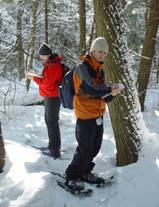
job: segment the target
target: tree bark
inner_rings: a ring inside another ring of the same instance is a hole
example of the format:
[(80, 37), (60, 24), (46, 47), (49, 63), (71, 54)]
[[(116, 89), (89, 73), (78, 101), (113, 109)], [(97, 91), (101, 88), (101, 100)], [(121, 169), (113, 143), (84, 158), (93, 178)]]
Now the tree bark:
[[(37, 0), (33, 0), (32, 3), (32, 22), (31, 31), (29, 45), (29, 60), (28, 69), (30, 70), (32, 69), (34, 54), (34, 46), (35, 42), (36, 30), (36, 19), (38, 4)], [(27, 91), (29, 90), (30, 82), (30, 80), (27, 80), (26, 85)]]
[(79, 8), (80, 20), (80, 55), (84, 55), (86, 52), (86, 11), (85, 0), (79, 0), (79, 6), (80, 10)]
[(19, 8), (17, 14), (17, 54), (18, 52), (17, 56), (18, 70), (18, 74), (19, 80), (23, 79), (25, 76), (24, 60), (24, 51), (23, 46), (22, 31), (22, 18), (21, 18), (23, 11), (21, 8)]
[(95, 29), (95, 16), (93, 19), (91, 30), (89, 41), (89, 44), (88, 45), (90, 49), (95, 33), (94, 35)]
[(146, 29), (145, 37), (144, 41), (143, 46), (141, 57), (139, 70), (137, 82), (138, 86), (138, 90), (139, 94), (142, 94), (139, 97), (141, 108), (142, 111), (144, 111), (144, 105), (147, 89), (149, 81), (150, 74), (151, 70), (153, 57), (155, 53), (155, 49), (157, 34), (159, 23), (159, 0), (150, 0), (148, 4), (148, 13)]
[(44, 4), (45, 10), (45, 41), (48, 45), (49, 42), (48, 31), (48, 0), (45, 0)]
[(3, 172), (3, 168), (5, 164), (5, 154), (4, 143), (2, 135), (1, 122), (0, 123), (0, 173)]
[(109, 45), (109, 53), (106, 58), (105, 65), (105, 69), (108, 82), (120, 82), (124, 84), (125, 88), (124, 92), (119, 96), (114, 99), (112, 103), (108, 105), (113, 129), (116, 143), (117, 152), (116, 156), (117, 160), (117, 166), (122, 166), (127, 165), (133, 163), (137, 161), (139, 157), (139, 152), (141, 147), (140, 138), (141, 137), (140, 124), (142, 120), (140, 115), (141, 115), (137, 91), (135, 87), (135, 81), (132, 69), (129, 63), (129, 57), (128, 48), (126, 43), (125, 32), (125, 25), (123, 19), (123, 13), (124, 5), (122, 0), (113, 0), (115, 1), (107, 0), (94, 0), (95, 18), (97, 31), (98, 35), (105, 37)]
[(0, 32), (2, 29), (2, 21), (1, 12), (0, 15)]
[(158, 57), (158, 62), (156, 75), (156, 82), (158, 85), (159, 81), (159, 59)]

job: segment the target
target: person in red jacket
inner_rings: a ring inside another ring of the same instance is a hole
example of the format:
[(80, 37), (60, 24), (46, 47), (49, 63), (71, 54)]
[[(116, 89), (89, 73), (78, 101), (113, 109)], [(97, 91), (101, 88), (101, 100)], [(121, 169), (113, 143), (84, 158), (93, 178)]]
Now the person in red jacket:
[(61, 59), (56, 53), (54, 54), (51, 49), (46, 43), (42, 44), (39, 50), (39, 55), (44, 67), (42, 73), (42, 78), (30, 76), (28, 76), (28, 79), (32, 79), (35, 83), (39, 85), (39, 91), (41, 96), (44, 97), (45, 115), (45, 120), (48, 132), (49, 142), (48, 148), (55, 159), (61, 157), (60, 149), (61, 143), (59, 124), (58, 122), (59, 120), (59, 112), (61, 103), (60, 99), (59, 90), (59, 86), (62, 80), (62, 67), (60, 63)]

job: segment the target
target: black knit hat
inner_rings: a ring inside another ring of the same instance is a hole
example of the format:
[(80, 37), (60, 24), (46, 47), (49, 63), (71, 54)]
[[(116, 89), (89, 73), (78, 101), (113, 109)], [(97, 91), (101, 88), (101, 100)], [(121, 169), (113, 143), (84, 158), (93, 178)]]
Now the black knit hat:
[(40, 46), (39, 51), (39, 55), (52, 55), (52, 51), (50, 47), (48, 47), (50, 46), (45, 43), (44, 43)]

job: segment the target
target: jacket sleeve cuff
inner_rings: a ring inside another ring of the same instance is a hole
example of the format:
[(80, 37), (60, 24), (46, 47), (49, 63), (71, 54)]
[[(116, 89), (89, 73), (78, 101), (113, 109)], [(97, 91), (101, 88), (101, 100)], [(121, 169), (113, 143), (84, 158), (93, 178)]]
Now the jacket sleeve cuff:
[(39, 85), (40, 85), (41, 81), (41, 79), (37, 77), (35, 77), (34, 76), (33, 81)]
[(105, 102), (108, 103), (112, 101), (115, 97), (111, 95), (105, 98), (104, 99)]

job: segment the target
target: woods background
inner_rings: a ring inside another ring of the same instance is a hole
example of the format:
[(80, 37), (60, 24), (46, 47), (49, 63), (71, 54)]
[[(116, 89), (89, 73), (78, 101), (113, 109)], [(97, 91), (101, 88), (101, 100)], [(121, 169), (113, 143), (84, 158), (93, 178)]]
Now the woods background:
[[(43, 66), (39, 63), (38, 50), (39, 46), (44, 42), (48, 43), (51, 47), (53, 51), (63, 56), (63, 61), (71, 67), (79, 62), (80, 56), (86, 53), (89, 49), (93, 39), (98, 36), (104, 36), (109, 43), (110, 51), (106, 60), (105, 69), (106, 77), (108, 83), (115, 82), (121, 82), (125, 85), (126, 89), (121, 96), (116, 99), (113, 103), (109, 105), (109, 109), (117, 147), (117, 165), (126, 165), (137, 161), (141, 145), (140, 141), (141, 137), (141, 111), (144, 111), (144, 105), (146, 94), (148, 88), (158, 88), (159, 78), (159, 35), (158, 31), (159, 19), (159, 0), (138, 0), (128, 1), (122, 0), (118, 1), (104, 0), (98, 1), (86, 0), (61, 0), (55, 1), (47, 0), (43, 1), (39, 0), (28, 1), (30, 0), (4, 1), (0, 0), (0, 76), (10, 81), (12, 86), (5, 92), (0, 88), (0, 94), (4, 101), (4, 106), (8, 104), (13, 104), (5, 101), (10, 92), (15, 90), (16, 86), (16, 81), (22, 81), (21, 86), (29, 90), (30, 82), (28, 81), (24, 84), (25, 73), (29, 69), (41, 71)], [(5, 107), (1, 110), (1, 114), (5, 112)], [(4, 148), (3, 143), (0, 147)], [(2, 157), (2, 164), (3, 162), (3, 154)]]

